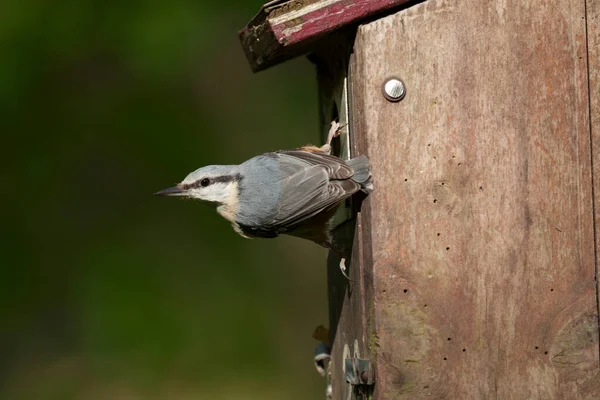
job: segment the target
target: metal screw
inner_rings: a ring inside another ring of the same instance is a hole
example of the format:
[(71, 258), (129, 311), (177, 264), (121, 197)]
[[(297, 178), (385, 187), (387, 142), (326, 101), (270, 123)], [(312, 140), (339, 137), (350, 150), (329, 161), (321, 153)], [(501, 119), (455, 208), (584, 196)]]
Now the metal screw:
[(393, 102), (397, 102), (401, 100), (405, 97), (406, 92), (404, 83), (400, 79), (392, 77), (385, 80), (382, 86), (382, 91), (384, 96), (388, 101)]

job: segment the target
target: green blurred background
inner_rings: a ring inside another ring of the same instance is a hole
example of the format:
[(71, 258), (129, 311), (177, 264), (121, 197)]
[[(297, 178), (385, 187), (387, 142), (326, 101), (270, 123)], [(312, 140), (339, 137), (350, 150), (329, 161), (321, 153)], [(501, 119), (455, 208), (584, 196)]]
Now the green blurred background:
[(311, 243), (292, 238), (249, 240), (239, 237), (211, 207), (199, 203), (155, 197), (151, 194), (183, 179), (188, 172), (207, 164), (240, 162), (259, 153), (318, 141), (317, 91), (313, 67), (304, 58), (252, 75), (235, 34), (259, 11), (261, 0), (237, 0), (224, 2), (195, 0), (145, 1), (70, 0), (54, 1), (3, 0), (0, 5), (0, 98), (2, 233), (0, 296), (0, 399), (324, 399), (324, 382), (312, 368), (313, 328), (327, 322), (325, 251)]

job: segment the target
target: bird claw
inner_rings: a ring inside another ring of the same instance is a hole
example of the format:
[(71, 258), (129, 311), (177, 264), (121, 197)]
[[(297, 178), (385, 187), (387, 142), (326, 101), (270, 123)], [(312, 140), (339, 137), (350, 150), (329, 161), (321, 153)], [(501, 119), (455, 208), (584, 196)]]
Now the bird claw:
[(341, 126), (339, 122), (334, 120), (331, 123), (330, 129), (328, 133), (328, 135), (327, 144), (331, 144), (331, 142), (334, 138), (339, 136), (341, 130)]
[(342, 128), (346, 126), (347, 125), (342, 125), (337, 121), (333, 120), (332, 122), (331, 120), (331, 126), (329, 131), (328, 134), (326, 143), (321, 147), (322, 152), (330, 153), (331, 151), (331, 143), (334, 138), (338, 137), (341, 133)]
[(339, 265), (340, 270), (343, 275), (346, 279), (350, 281), (350, 279), (346, 271), (347, 269), (345, 263), (346, 258), (341, 258)]

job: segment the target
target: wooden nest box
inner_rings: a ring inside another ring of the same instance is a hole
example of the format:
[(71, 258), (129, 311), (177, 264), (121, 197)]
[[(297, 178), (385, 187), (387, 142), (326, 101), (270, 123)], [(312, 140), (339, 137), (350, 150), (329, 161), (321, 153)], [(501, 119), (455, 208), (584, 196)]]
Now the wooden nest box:
[(335, 118), (348, 125), (336, 151), (343, 157), (365, 153), (371, 160), (376, 191), (363, 202), (360, 212), (339, 226), (339, 235), (354, 241), (348, 281), (341, 274), (332, 254), (328, 268), (332, 359), (328, 370), (333, 399), (599, 399), (600, 395), (597, 267), (600, 179), (600, 0), (552, 0), (532, 2), (428, 0), (420, 3), (397, 0), (292, 0), (270, 2), (239, 34), (252, 68), (257, 71), (306, 53), (317, 66), (323, 134)]

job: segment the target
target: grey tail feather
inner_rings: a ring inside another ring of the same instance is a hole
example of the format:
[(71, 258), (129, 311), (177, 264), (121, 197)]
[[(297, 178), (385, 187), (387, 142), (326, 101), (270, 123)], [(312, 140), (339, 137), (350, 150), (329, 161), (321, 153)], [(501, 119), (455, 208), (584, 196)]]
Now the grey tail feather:
[(353, 180), (361, 185), (361, 190), (367, 194), (373, 192), (373, 185), (372, 180), (370, 163), (368, 158), (364, 154), (357, 157), (349, 160), (348, 159), (347, 164), (354, 170), (354, 174), (351, 179)]

